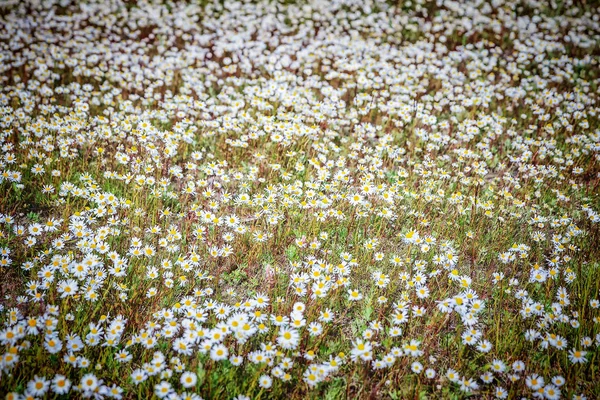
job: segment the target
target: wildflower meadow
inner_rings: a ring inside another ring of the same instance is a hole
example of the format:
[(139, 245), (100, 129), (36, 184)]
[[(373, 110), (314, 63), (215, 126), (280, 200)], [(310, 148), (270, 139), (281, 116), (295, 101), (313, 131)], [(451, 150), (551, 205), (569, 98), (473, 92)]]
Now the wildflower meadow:
[(600, 4), (591, 0), (310, 0), (306, 1), (242, 0), (71, 0), (9, 0), (0, 2), (0, 397), (8, 399), (291, 399), (600, 399)]

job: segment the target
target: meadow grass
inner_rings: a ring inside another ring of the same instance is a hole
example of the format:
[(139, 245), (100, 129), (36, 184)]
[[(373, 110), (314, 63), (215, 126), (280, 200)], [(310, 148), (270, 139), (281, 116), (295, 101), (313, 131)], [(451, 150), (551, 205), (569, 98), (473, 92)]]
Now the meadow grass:
[(589, 3), (526, 1), (458, 2), (451, 1), (217, 2), (110, 1), (78, 2), (62, 1), (8, 3), (0, 6), (0, 146), (0, 394), (8, 399), (77, 398), (259, 399), (600, 398), (599, 374), (600, 318), (600, 175), (599, 72), (600, 14)]

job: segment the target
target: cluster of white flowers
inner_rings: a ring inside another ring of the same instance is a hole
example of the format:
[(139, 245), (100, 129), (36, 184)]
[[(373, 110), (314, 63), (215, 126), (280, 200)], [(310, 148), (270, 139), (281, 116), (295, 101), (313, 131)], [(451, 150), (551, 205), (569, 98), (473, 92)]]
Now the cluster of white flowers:
[(593, 379), (600, 341), (599, 247), (600, 75), (600, 14), (592, 6), (529, 0), (387, 2), (378, 0), (305, 1), (292, 5), (266, 1), (90, 1), (46, 0), (0, 4), (0, 312), (0, 393), (13, 400), (47, 397), (197, 399), (270, 395), (300, 398), (343, 386), (346, 397), (369, 397), (372, 389), (395, 397), (407, 396), (402, 385), (413, 385), (427, 394), (510, 398), (523, 395), (546, 399), (600, 397)]

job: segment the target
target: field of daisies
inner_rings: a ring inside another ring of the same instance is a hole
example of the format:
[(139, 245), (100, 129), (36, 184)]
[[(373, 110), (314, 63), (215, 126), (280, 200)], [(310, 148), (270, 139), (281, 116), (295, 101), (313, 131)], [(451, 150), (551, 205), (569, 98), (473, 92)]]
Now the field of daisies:
[(421, 0), (401, 1), (363, 0), (303, 1), (37, 0), (0, 3), (0, 397), (8, 399), (405, 399), (599, 399), (600, 393), (600, 11), (592, 0)]

